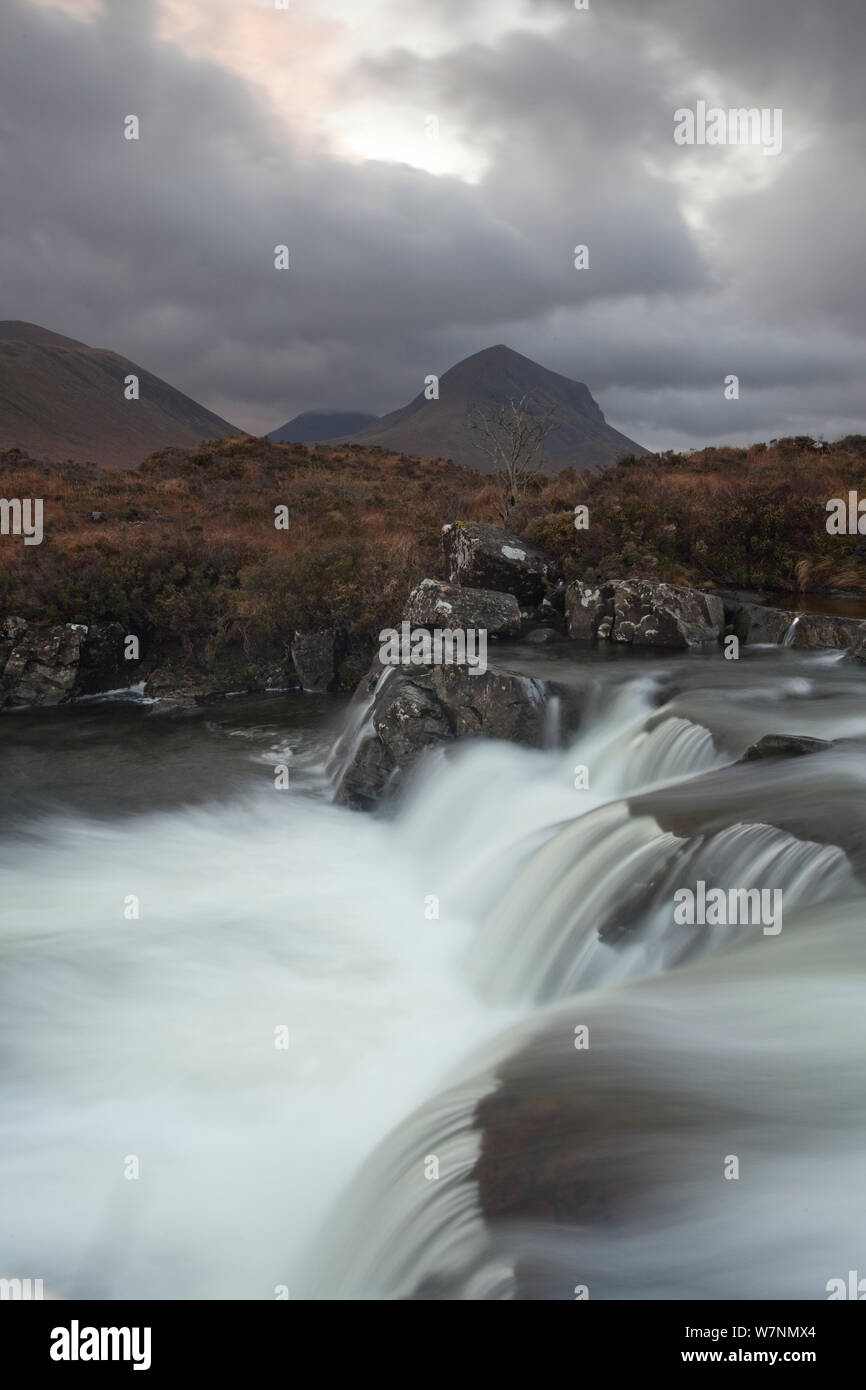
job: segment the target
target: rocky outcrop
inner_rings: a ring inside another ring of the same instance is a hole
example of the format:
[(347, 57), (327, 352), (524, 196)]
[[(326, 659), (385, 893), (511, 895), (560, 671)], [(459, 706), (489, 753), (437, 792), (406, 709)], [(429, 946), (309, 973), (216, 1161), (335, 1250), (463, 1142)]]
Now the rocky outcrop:
[(723, 635), (725, 624), (724, 604), (720, 598), (696, 590), (655, 581), (625, 580), (608, 582), (594, 587), (577, 580), (567, 587), (565, 597), (567, 631), (569, 636), (582, 640), (611, 640), (636, 646), (655, 646), (681, 649), (698, 648), (717, 641)]
[(450, 582), (464, 587), (497, 591), (514, 595), (522, 609), (537, 609), (554, 591), (559, 578), (557, 566), (543, 551), (505, 530), (489, 524), (457, 522), (443, 527), (443, 544)]
[(562, 729), (569, 732), (578, 726), (580, 714), (576, 692), (503, 670), (492, 669), (473, 675), (460, 666), (384, 667), (377, 659), (355, 693), (344, 734), (333, 752), (331, 769), (338, 801), (359, 808), (369, 808), (400, 785), (422, 751), (469, 736), (503, 739), (527, 746), (542, 747), (547, 740), (547, 706), (551, 695), (558, 695), (562, 704)]
[(42, 628), (18, 618), (8, 618), (0, 629), (0, 706), (9, 707), (57, 705), (69, 699), (77, 680), (82, 649), (88, 630), (86, 626), (75, 624), (61, 624)]
[(486, 631), (488, 636), (503, 638), (517, 636), (521, 627), (521, 614), (517, 599), (513, 594), (458, 586), (431, 579), (426, 579), (411, 592), (404, 617), (416, 626), (443, 629), (469, 628)]
[(323, 629), (313, 632), (296, 632), (291, 645), (291, 657), (302, 689), (309, 692), (329, 692), (337, 689), (339, 682), (339, 669), (345, 650), (345, 639), (341, 633), (332, 629)]
[(855, 646), (866, 634), (866, 620), (853, 618), (816, 615), (772, 608), (749, 602), (738, 603), (729, 601), (726, 605), (728, 622), (731, 629), (744, 644), (788, 645), (796, 649), (844, 649)]

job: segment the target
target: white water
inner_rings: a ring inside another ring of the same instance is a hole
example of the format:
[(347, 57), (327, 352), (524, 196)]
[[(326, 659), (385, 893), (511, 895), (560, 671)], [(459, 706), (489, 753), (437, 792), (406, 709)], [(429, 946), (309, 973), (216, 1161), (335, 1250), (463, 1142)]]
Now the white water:
[[(467, 1299), (512, 1296), (514, 1248), (489, 1243), (470, 1176), (479, 1149), (473, 1107), (494, 1084), (495, 1065), (552, 1015), (536, 1005), (602, 983), (593, 1008), (617, 997), (613, 986), (669, 965), (662, 896), (646, 905), (647, 939), (621, 952), (597, 944), (600, 908), (629, 893), (678, 841), (646, 817), (628, 818), (615, 798), (725, 765), (707, 729), (675, 712), (660, 721), (652, 702), (654, 679), (639, 677), (600, 695), (572, 747), (538, 752), (484, 743), (429, 759), (395, 821), (356, 814), (301, 794), (260, 793), (220, 805), (139, 816), (114, 824), (77, 817), (46, 819), (6, 842), (0, 855), (4, 912), (0, 941), (0, 1101), (3, 1117), (0, 1177), (2, 1268), (71, 1297), (272, 1297), (279, 1284), (296, 1296), (386, 1297), (412, 1292), (421, 1279), (449, 1282)], [(781, 875), (791, 907), (857, 891), (838, 849), (801, 843), (781, 831), (738, 827), (720, 833), (712, 847), (741, 887), (771, 870)], [(703, 993), (682, 1010), (689, 970), (666, 976), (633, 1026), (641, 1048), (662, 1048), (672, 1076), (689, 1079), (689, 1051), (704, 1044)], [(772, 1086), (789, 1084), (810, 1043), (790, 1047), (797, 1014), (815, 1004), (804, 973), (796, 995), (774, 990), (765, 1025), (770, 1038), (776, 1022), (791, 1061), (775, 1057)], [(821, 1026), (832, 1027), (831, 999), (855, 997), (854, 952), (826, 970)], [(830, 738), (843, 712), (853, 733), (857, 718), (828, 702), (820, 712), (799, 692), (805, 720)], [(721, 1028), (727, 1005), (748, 1012), (750, 994), (726, 976), (714, 1027)], [(808, 1101), (826, 1082), (834, 1045), (828, 1037), (809, 1081)], [(550, 1260), (569, 1233), (526, 1231), (521, 1249), (541, 1240)], [(866, 1042), (846, 1001), (843, 1025), (854, 1046)], [(446, 1181), (424, 1180), (423, 1158), (434, 1151)], [(128, 894), (141, 898), (141, 920), (124, 920)], [(577, 764), (590, 767), (590, 789), (574, 790)], [(289, 1027), (289, 1051), (274, 1048), (274, 1029)], [(693, 1198), (712, 1225), (717, 1199)], [(636, 1262), (658, 1260), (637, 1234)], [(141, 1163), (137, 1182), (123, 1178), (130, 1154)], [(710, 966), (740, 958), (736, 947), (715, 955)], [(349, 737), (363, 737), (364, 711)]]

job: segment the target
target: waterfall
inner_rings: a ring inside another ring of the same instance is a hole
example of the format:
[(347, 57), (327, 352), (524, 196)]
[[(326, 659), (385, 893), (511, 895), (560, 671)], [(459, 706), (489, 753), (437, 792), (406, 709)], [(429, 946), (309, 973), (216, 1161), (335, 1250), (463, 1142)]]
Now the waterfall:
[[(866, 1018), (862, 1005), (866, 968), (862, 896), (856, 904), (832, 904), (796, 914), (789, 933), (767, 950), (754, 940), (675, 972), (579, 995), (513, 1028), (465, 1064), (453, 1085), (389, 1135), (342, 1201), (340, 1248), (326, 1250), (321, 1277), (342, 1297), (538, 1298), (572, 1300), (579, 1284), (594, 1298), (745, 1299), (823, 1299), (827, 1280), (857, 1266), (866, 1202), (862, 1178), (862, 1135), (866, 1120), (862, 1073)], [(439, 1180), (424, 1181), (423, 1161), (447, 1132)], [(576, 1022), (588, 1028), (588, 1048), (579, 1052), (571, 1045)], [(739, 1178), (725, 1181), (732, 1158), (739, 1164)]]
[(803, 615), (797, 614), (789, 626), (784, 635), (782, 640), (781, 645), (785, 647), (789, 647), (793, 645), (795, 638), (797, 629)]
[[(574, 661), (542, 653), (522, 692), (548, 707), (547, 747), (469, 739), (424, 755), (391, 818), (352, 813), (331, 801), (324, 779), (372, 734), (373, 706), (393, 668), (353, 700), (331, 757), (322, 757), (322, 709), (289, 696), (284, 721), (240, 699), (198, 718), (162, 720), (117, 702), (0, 722), (0, 892), (0, 1101), (6, 1118), (0, 1184), (5, 1269), (71, 1298), (273, 1298), (276, 1286), (301, 1299), (572, 1299), (584, 1283), (594, 1298), (822, 1297), (825, 1281), (863, 1262), (854, 1236), (866, 1213), (861, 1189), (866, 970), (866, 713), (861, 672), (806, 653), (767, 651), (736, 664), (697, 656)], [(677, 923), (674, 894), (702, 883), (722, 891), (782, 893), (782, 929)], [(837, 741), (811, 756), (740, 762), (744, 749), (770, 732)], [(305, 773), (276, 791), (272, 764), (289, 756)], [(553, 703), (560, 692), (581, 725), (570, 734)], [(125, 1156), (141, 1161), (141, 1182), (124, 1180)], [(728, 1182), (723, 1163), (733, 1154), (742, 1176)]]

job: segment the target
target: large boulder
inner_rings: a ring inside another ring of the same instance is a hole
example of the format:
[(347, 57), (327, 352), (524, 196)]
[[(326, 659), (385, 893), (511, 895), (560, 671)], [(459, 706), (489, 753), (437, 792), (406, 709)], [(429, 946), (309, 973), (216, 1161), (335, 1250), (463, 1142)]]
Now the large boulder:
[(489, 636), (506, 637), (518, 635), (521, 624), (520, 606), (514, 594), (457, 586), (426, 578), (410, 595), (405, 616), (413, 625), (428, 628), (485, 630)]
[(522, 608), (537, 608), (555, 589), (559, 576), (555, 562), (541, 550), (503, 529), (489, 524), (456, 522), (443, 527), (443, 544), (450, 582), (464, 587), (499, 591), (514, 595)]
[(0, 636), (2, 671), (0, 678), (0, 705), (8, 707), (56, 705), (70, 698), (77, 681), (82, 650), (88, 631), (85, 625), (65, 624), (43, 627), (14, 619), (6, 619)]
[(339, 682), (339, 670), (345, 649), (345, 639), (341, 633), (332, 629), (323, 629), (312, 632), (296, 632), (291, 647), (292, 661), (302, 688), (308, 692), (329, 692), (337, 689)]
[(485, 673), (471, 674), (462, 666), (384, 667), (377, 659), (357, 690), (349, 710), (346, 729), (335, 748), (330, 767), (338, 801), (359, 808), (370, 808), (399, 787), (422, 751), (470, 736), (502, 739), (533, 747), (545, 746), (549, 733), (548, 707), (551, 696), (559, 695), (565, 732), (576, 727), (581, 713), (576, 693), (519, 674), (488, 668)]
[(637, 646), (655, 646), (681, 649), (699, 647), (718, 641), (725, 629), (724, 605), (721, 598), (688, 588), (655, 581), (623, 580), (592, 586), (577, 580), (566, 588), (566, 622), (569, 635), (582, 640), (611, 640)]

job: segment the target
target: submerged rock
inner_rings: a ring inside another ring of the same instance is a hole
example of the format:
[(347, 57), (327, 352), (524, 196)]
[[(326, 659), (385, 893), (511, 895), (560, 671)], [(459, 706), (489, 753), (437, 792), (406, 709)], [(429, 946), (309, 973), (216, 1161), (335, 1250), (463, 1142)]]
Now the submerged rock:
[(801, 756), (828, 750), (834, 746), (830, 741), (803, 736), (780, 734), (770, 734), (762, 738), (756, 743), (750, 746), (743, 755), (741, 762), (751, 762), (776, 757), (790, 757)]

